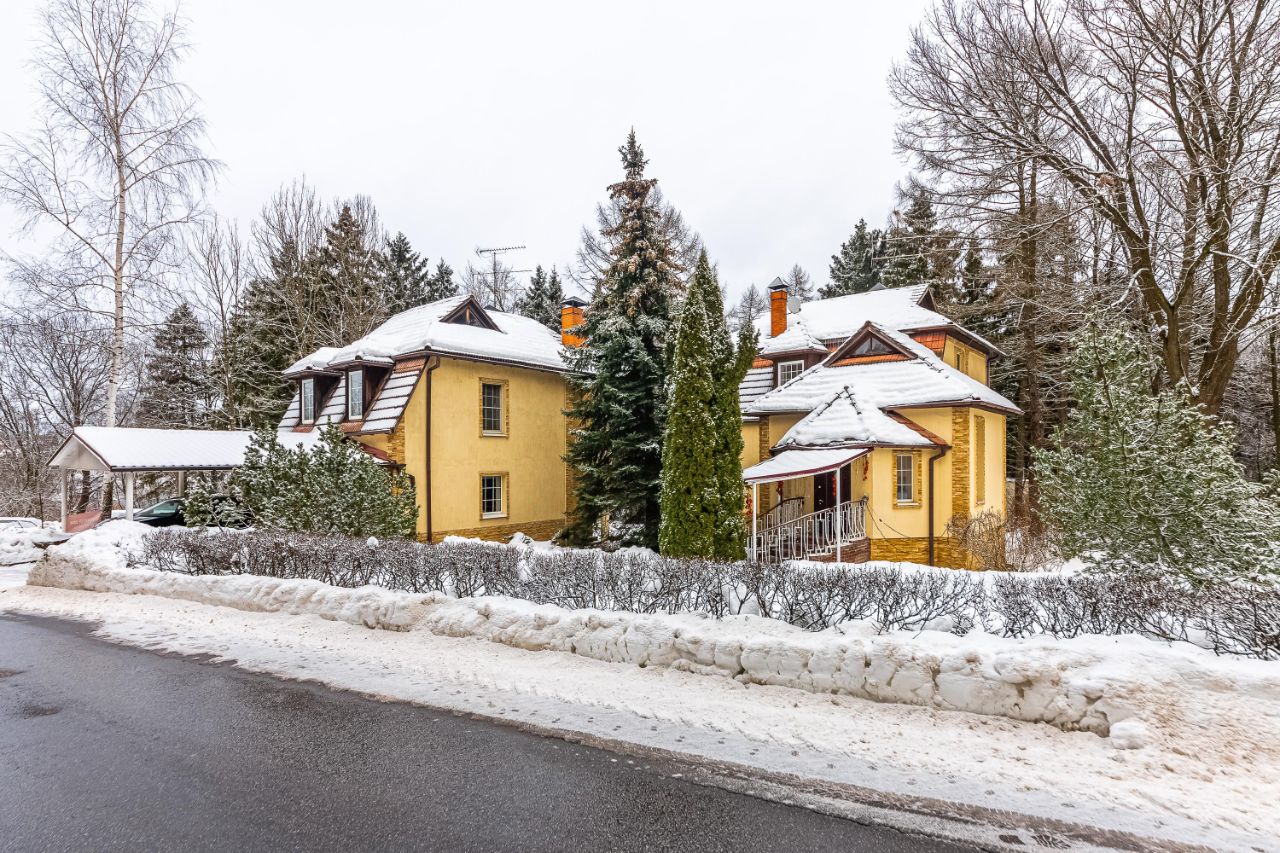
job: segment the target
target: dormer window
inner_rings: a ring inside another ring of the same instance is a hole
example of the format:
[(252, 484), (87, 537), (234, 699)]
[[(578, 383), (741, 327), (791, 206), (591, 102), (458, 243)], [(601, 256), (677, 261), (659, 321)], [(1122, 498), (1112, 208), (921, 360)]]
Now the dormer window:
[(316, 421), (315, 398), (315, 378), (308, 377), (301, 380), (301, 421), (305, 424), (312, 424)]
[(363, 418), (364, 410), (364, 371), (358, 368), (348, 371), (347, 380), (347, 420), (359, 420)]
[(869, 335), (857, 344), (849, 355), (853, 357), (884, 355), (892, 354), (896, 351), (879, 338), (873, 335)]
[(804, 360), (795, 360), (780, 362), (777, 367), (778, 377), (778, 386), (784, 385), (801, 374), (804, 370)]

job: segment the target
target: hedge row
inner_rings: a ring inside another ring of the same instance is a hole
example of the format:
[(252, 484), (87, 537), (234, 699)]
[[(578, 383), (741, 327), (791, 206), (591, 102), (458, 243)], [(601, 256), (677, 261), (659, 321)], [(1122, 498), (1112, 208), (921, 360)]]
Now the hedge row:
[(1136, 634), (1194, 642), (1221, 652), (1273, 659), (1280, 658), (1280, 590), (1228, 586), (1197, 590), (1161, 579), (1111, 575), (1047, 575), (931, 570), (897, 566), (728, 564), (692, 559), (671, 559), (640, 551), (550, 550), (467, 541), (430, 545), (400, 540), (379, 543), (339, 536), (255, 532), (199, 534), (182, 530), (161, 530), (148, 537), (134, 561), (156, 569), (199, 575), (251, 574), (279, 578), (307, 578), (346, 588), (370, 584), (415, 593), (440, 590), (456, 596), (503, 595), (567, 607), (650, 613), (703, 612), (715, 617), (745, 613), (764, 615), (815, 631), (853, 620), (872, 620), (881, 631), (933, 628), (964, 634), (976, 627), (1006, 637)]

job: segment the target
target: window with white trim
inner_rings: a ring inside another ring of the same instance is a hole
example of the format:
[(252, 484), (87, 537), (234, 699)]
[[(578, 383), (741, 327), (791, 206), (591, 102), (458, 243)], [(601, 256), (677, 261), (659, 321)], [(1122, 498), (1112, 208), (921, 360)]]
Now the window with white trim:
[(897, 452), (895, 456), (895, 504), (910, 504), (915, 503), (915, 454), (911, 452)]
[(304, 378), (301, 382), (301, 422), (307, 424), (314, 423), (316, 419), (315, 412), (315, 382), (314, 378)]
[(362, 369), (353, 369), (348, 372), (347, 379), (347, 416), (349, 420), (358, 420), (363, 418), (364, 410), (364, 382)]
[(795, 360), (793, 361), (780, 362), (777, 369), (778, 373), (778, 386), (786, 384), (804, 371), (804, 360)]
[(503, 407), (504, 383), (499, 382), (481, 382), (481, 430), (484, 435), (503, 435), (506, 433)]
[(506, 516), (505, 489), (505, 474), (483, 474), (481, 478), (481, 515), (483, 519), (501, 518)]

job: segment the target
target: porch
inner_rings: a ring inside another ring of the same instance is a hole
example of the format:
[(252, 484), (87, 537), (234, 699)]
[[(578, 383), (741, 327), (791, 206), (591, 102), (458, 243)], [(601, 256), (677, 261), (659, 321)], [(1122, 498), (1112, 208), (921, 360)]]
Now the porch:
[(870, 554), (866, 530), (868, 448), (786, 450), (744, 471), (744, 480), (751, 489), (751, 527), (748, 554), (752, 559), (764, 562), (778, 562), (795, 559), (826, 560), (866, 560)]

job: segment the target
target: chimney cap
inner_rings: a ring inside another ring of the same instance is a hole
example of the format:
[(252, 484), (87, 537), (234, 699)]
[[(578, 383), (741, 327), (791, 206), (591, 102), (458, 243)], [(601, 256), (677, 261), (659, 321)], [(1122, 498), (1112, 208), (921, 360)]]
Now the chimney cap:
[(779, 277), (775, 277), (767, 289), (771, 292), (782, 290), (784, 291), (789, 289), (789, 285)]
[(563, 301), (563, 307), (572, 307), (576, 308), (585, 307), (588, 303), (581, 298), (574, 296), (568, 296)]

